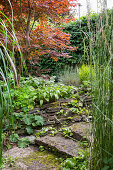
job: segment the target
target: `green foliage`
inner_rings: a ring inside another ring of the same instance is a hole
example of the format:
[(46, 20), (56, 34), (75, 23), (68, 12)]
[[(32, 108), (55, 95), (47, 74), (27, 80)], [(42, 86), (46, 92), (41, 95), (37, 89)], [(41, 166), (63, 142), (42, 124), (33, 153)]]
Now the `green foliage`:
[(45, 149), (44, 146), (40, 146), (39, 148), (42, 153)]
[(103, 161), (105, 157), (108, 161), (110, 159), (113, 154), (113, 135), (112, 131), (113, 127), (113, 117), (112, 119), (113, 113), (113, 8), (112, 10), (108, 10), (102, 11), (104, 12), (99, 15), (101, 16), (96, 26), (96, 32), (91, 32), (90, 35), (90, 55), (89, 60), (90, 58), (90, 64), (93, 60), (95, 71), (95, 81), (96, 82), (92, 81), (92, 114), (93, 112), (92, 119), (92, 128), (93, 138), (91, 166), (90, 169), (94, 169), (93, 170), (105, 168), (106, 169), (111, 169), (111, 165), (108, 164), (110, 163), (103, 165)]
[(13, 133), (15, 134), (10, 135), (10, 142), (16, 142), (20, 139), (19, 138), (18, 134), (17, 134)]
[(20, 139), (18, 135), (19, 134), (14, 134), (14, 132), (11, 136), (10, 134), (10, 142), (15, 143), (16, 142), (19, 148), (25, 148), (29, 146), (30, 142), (28, 138), (24, 138)]
[(80, 150), (80, 151), (78, 156), (76, 157), (71, 158), (67, 158), (61, 165), (62, 165), (61, 170), (72, 170), (70, 169), (77, 170), (84, 170), (88, 169), (88, 163), (89, 153), (89, 149), (84, 150), (86, 151)]
[(63, 98), (68, 97), (69, 97), (71, 93), (72, 89), (72, 87), (70, 86), (60, 85), (56, 84), (52, 84), (49, 86), (43, 86), (42, 88), (38, 88), (37, 91), (37, 102), (40, 102), (41, 107), (43, 104), (44, 103), (52, 102), (59, 99), (60, 98), (65, 97)]
[(57, 84), (54, 82), (54, 78), (52, 78), (49, 80), (45, 80), (42, 78), (37, 78), (30, 77), (25, 80), (23, 79), (21, 82), (21, 86), (23, 86), (14, 90), (16, 91), (12, 90), (12, 96), (14, 96), (13, 104), (15, 109), (20, 109), (20, 107), (22, 111), (26, 112), (33, 108), (36, 103), (41, 105), (39, 106), (41, 106), (45, 103), (52, 102), (59, 99), (60, 98), (65, 97), (63, 98), (69, 97), (72, 92), (73, 87), (64, 85), (62, 84)]
[(104, 166), (103, 166), (102, 170), (112, 170), (113, 168), (113, 157), (112, 157), (108, 159), (106, 158), (104, 158), (103, 161)]
[(42, 128), (39, 132), (35, 134), (37, 138), (38, 137), (43, 136), (47, 134), (48, 133), (49, 133), (53, 136), (57, 133), (56, 129), (52, 127), (46, 127)]
[[(22, 112), (20, 113), (16, 113), (16, 112), (13, 114), (16, 119), (17, 122), (18, 120), (17, 128), (21, 128), (23, 128), (21, 127), (26, 128), (27, 133), (29, 134), (33, 134), (33, 127), (42, 126), (44, 125), (44, 120), (42, 116), (30, 114), (26, 114)], [(19, 127), (18, 126), (19, 123)]]
[(22, 139), (18, 141), (18, 147), (21, 148), (25, 148), (29, 146), (30, 142), (28, 138), (22, 138)]
[(73, 136), (73, 132), (72, 131), (69, 127), (66, 127), (59, 130), (63, 133), (64, 138), (65, 137), (72, 137)]
[(29, 111), (29, 109), (33, 109), (34, 105), (34, 101), (36, 98), (36, 90), (31, 86), (25, 85), (21, 88), (17, 87), (15, 91), (14, 90), (10, 91), (12, 92), (12, 95), (14, 95), (15, 100), (13, 100), (13, 107), (16, 109), (22, 108), (20, 109), (25, 112)]
[(79, 76), (80, 82), (82, 83), (86, 82), (90, 82), (92, 78), (93, 80), (95, 76), (95, 72), (93, 68), (84, 64), (79, 68), (77, 68), (77, 72)]
[[(80, 18), (80, 20), (81, 21), (77, 20), (73, 22), (68, 23), (64, 23), (60, 26), (63, 27), (65, 32), (71, 34), (71, 37), (70, 41), (72, 46), (74, 46), (78, 47), (77, 51), (71, 52), (68, 53), (73, 57), (69, 58), (58, 57), (59, 60), (56, 62), (52, 59), (47, 56), (46, 58), (40, 58), (39, 65), (40, 63), (40, 67), (43, 71), (43, 69), (47, 69), (51, 70), (47, 73), (53, 75), (55, 75), (59, 74), (59, 73), (65, 69), (65, 66), (74, 66), (74, 67), (79, 64), (86, 63), (90, 62), (89, 61), (89, 40), (90, 35), (89, 33), (88, 20), (87, 16), (84, 16)], [(96, 23), (99, 23), (99, 20), (101, 16), (104, 18), (102, 22), (105, 23), (105, 14), (97, 14), (95, 13), (90, 16), (90, 30), (94, 32), (96, 31)], [(112, 12), (112, 10), (108, 10), (108, 23), (110, 23), (112, 18), (110, 18), (110, 16)]]
[(9, 156), (5, 157), (2, 157), (2, 165), (1, 163), (0, 168), (1, 170), (5, 168), (5, 167), (7, 163), (9, 167), (14, 167), (15, 166), (15, 162), (16, 162), (15, 158), (13, 158)]
[(65, 67), (63, 71), (62, 70), (58, 77), (58, 80), (62, 82), (63, 84), (77, 86), (81, 83), (80, 82), (79, 77), (77, 73), (77, 69), (75, 68), (69, 67)]

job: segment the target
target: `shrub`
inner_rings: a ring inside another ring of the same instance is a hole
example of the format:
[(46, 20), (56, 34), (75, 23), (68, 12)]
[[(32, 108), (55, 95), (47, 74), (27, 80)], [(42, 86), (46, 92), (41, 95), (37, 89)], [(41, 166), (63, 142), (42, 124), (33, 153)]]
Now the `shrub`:
[(88, 66), (84, 64), (79, 68), (77, 68), (77, 72), (81, 83), (85, 83), (83, 82), (88, 81), (89, 81), (90, 83), (91, 79), (94, 79), (95, 75), (95, 73), (94, 69), (90, 66)]

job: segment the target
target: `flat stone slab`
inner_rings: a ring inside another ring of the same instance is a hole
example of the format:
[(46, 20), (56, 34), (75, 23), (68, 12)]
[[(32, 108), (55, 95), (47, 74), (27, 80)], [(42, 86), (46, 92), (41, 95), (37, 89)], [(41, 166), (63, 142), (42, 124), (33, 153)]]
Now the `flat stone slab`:
[(81, 149), (82, 149), (79, 143), (80, 142), (76, 142), (71, 139), (65, 138), (61, 136), (57, 136), (57, 135), (53, 137), (52, 137), (48, 135), (47, 136), (41, 137), (36, 139), (36, 144), (45, 146), (46, 147), (56, 152), (57, 152), (63, 156), (74, 157), (76, 157), (78, 155), (78, 151)]
[(72, 131), (73, 133), (73, 137), (78, 140), (81, 141), (87, 140), (88, 142), (90, 139), (90, 134), (91, 128), (89, 123), (85, 122), (78, 122), (76, 123), (75, 123), (69, 127)]
[(11, 167), (7, 164), (4, 169), (5, 170), (49, 170), (47, 169), (52, 170), (59, 170), (60, 168), (60, 163), (58, 161), (58, 157), (57, 157), (51, 153), (50, 153), (46, 151), (42, 151), (44, 152), (39, 151), (37, 147), (31, 146), (28, 147), (23, 149), (24, 148), (20, 148), (14, 147), (11, 149), (7, 151), (3, 154), (4, 157), (9, 156), (11, 157), (9, 158), (15, 158), (15, 166)]

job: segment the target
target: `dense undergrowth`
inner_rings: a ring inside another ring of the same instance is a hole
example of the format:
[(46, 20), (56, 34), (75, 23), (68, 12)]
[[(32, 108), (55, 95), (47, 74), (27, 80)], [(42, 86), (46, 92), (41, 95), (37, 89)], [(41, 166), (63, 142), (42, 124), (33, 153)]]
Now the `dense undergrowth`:
[[(15, 84), (12, 82), (12, 77), (13, 76), (9, 75), (10, 85), (10, 93), (12, 98), (13, 118), (13, 124), (10, 123), (8, 119), (4, 117), (3, 122), (3, 136), (4, 144), (7, 148), (11, 148), (10, 141), (12, 144), (16, 142), (18, 147), (22, 147), (22, 148), (26, 147), (30, 144), (28, 139), (20, 139), (18, 134), (18, 130), (20, 130), (24, 129), (28, 135), (29, 135), (33, 134), (34, 130), (34, 128), (39, 127), (43, 127), (44, 124), (44, 120), (43, 117), (37, 114), (37, 115), (32, 114), (28, 114), (28, 112), (36, 107), (40, 107), (45, 104), (48, 103), (54, 102), (61, 98), (65, 99), (66, 98), (73, 97), (77, 98), (76, 100), (72, 100), (72, 101), (68, 103), (67, 107), (69, 107), (73, 115), (76, 114), (83, 114), (83, 113), (87, 115), (89, 112), (84, 108), (82, 103), (79, 100), (79, 95), (83, 93), (84, 93), (84, 87), (86, 90), (90, 87), (88, 83), (87, 86), (83, 83), (84, 81), (80, 81), (82, 82), (82, 86), (80, 92), (75, 94), (73, 93), (78, 89), (75, 85), (74, 87), (72, 82), (70, 82), (70, 85), (66, 85), (60, 82), (59, 83), (55, 83), (55, 81), (54, 77), (51, 77), (50, 80), (44, 80), (43, 78), (31, 77), (22, 77), (20, 83), (21, 84), (17, 87), (13, 85)], [(85, 166), (85, 162), (86, 158), (81, 156), (80, 156), (75, 160), (76, 159), (71, 159), (72, 163), (71, 162), (67, 167), (67, 163), (62, 164), (62, 169), (65, 165), (67, 169), (68, 168), (72, 166), (71, 163), (75, 168), (81, 161), (81, 165), (84, 161), (84, 166)], [(63, 128), (61, 131), (65, 137), (71, 136), (72, 131), (71, 133), (70, 129)], [(42, 135), (50, 131), (52, 136), (59, 132), (55, 129), (51, 127), (53, 129), (49, 129), (44, 132), (43, 128), (42, 129)], [(58, 112), (58, 116), (63, 116), (64, 114), (64, 117), (68, 115), (68, 112), (64, 112), (64, 110), (60, 110), (60, 112)], [(4, 88), (4, 94), (7, 95), (7, 90), (4, 85), (4, 81), (0, 81), (1, 87)], [(84, 66), (88, 72), (87, 74), (89, 74), (88, 67)], [(82, 77), (83, 79), (83, 76), (85, 81), (85, 78), (83, 75)], [(81, 67), (80, 74), (82, 69)], [(72, 119), (70, 116), (70, 120)], [(84, 68), (83, 71), (84, 73)], [(83, 92), (82, 90), (83, 87)]]

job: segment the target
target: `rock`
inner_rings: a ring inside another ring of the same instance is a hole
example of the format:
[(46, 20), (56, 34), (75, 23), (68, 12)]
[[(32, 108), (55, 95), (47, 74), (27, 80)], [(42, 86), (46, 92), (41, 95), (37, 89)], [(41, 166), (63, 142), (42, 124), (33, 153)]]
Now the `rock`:
[(59, 106), (60, 106), (59, 103), (59, 101), (56, 102), (45, 104), (41, 107), (40, 106), (40, 110), (44, 110), (48, 108), (52, 108), (50, 107), (54, 108), (55, 106), (55, 108)]
[(40, 109), (41, 108), (37, 107), (33, 109), (28, 112), (28, 114), (39, 113)]
[(78, 140), (81, 141), (85, 141), (85, 140), (89, 141), (90, 137), (90, 131), (91, 127), (90, 129), (90, 124), (85, 122), (78, 122), (80, 123), (76, 123), (69, 127), (72, 131), (73, 133), (73, 137)]
[(78, 151), (81, 149), (82, 149), (78, 142), (76, 142), (71, 139), (65, 138), (61, 136), (57, 136), (57, 135), (53, 137), (52, 137), (48, 135), (43, 137), (37, 138), (36, 139), (36, 144), (45, 146), (45, 147), (50, 149), (55, 152), (57, 152), (63, 156), (66, 157), (66, 156), (70, 157), (74, 157), (78, 155)]
[(27, 136), (23, 138), (28, 138), (30, 142), (30, 144), (35, 144), (35, 141), (36, 137), (32, 135), (31, 136)]
[(22, 158), (28, 156), (30, 153), (37, 150), (35, 147), (31, 146), (30, 146), (26, 148), (22, 148), (14, 147), (9, 150), (8, 150), (5, 152), (3, 154), (4, 158), (6, 156), (11, 156), (13, 158), (19, 158), (17, 157)]
[(56, 107), (58, 108), (47, 108), (46, 111), (48, 113), (55, 113), (60, 111), (61, 107)]
[(88, 116), (88, 118), (86, 115), (82, 115), (82, 121), (87, 122), (91, 122), (92, 120), (92, 116)]
[(3, 154), (5, 155), (3, 156), (8, 156), (9, 154), (10, 158), (15, 158), (15, 166), (13, 167), (11, 167), (7, 164), (4, 169), (5, 170), (49, 170), (47, 169), (52, 170), (59, 170), (60, 168), (60, 163), (58, 161), (58, 157), (46, 151), (40, 152), (42, 151), (39, 151), (37, 147), (31, 146), (27, 147), (29, 148), (23, 148), (25, 149), (21, 148), (14, 147)]

